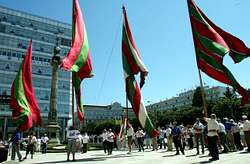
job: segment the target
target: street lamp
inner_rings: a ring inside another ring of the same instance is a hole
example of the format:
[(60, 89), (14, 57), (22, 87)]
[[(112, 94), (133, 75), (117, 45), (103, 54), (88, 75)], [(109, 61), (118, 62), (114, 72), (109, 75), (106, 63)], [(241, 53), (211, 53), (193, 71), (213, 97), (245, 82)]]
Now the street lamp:
[(51, 143), (55, 143), (59, 144), (60, 143), (59, 138), (59, 133), (60, 127), (57, 122), (58, 121), (57, 116), (57, 98), (58, 80), (58, 68), (61, 62), (60, 57), (60, 50), (61, 50), (59, 46), (55, 46), (54, 49), (54, 55), (53, 55), (51, 64), (52, 68), (51, 88), (50, 101), (50, 107), (48, 115), (48, 126), (47, 124), (48, 135), (50, 139), (49, 142)]

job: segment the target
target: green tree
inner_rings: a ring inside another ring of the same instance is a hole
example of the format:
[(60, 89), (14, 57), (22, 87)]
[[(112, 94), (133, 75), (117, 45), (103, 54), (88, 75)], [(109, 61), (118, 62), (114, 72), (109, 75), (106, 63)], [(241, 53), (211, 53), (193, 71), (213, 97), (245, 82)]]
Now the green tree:
[(203, 103), (201, 91), (201, 87), (197, 87), (194, 93), (192, 102), (192, 106), (195, 107), (202, 107), (203, 105)]

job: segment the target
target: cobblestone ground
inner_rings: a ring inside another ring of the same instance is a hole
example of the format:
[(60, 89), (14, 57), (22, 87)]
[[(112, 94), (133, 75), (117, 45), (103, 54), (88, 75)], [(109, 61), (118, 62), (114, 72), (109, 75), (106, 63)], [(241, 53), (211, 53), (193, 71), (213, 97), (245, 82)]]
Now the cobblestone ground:
[[(33, 159), (30, 159), (30, 155), (27, 157), (29, 158), (22, 162), (23, 163), (31, 164), (29, 163), (38, 164), (49, 163), (53, 164), (60, 163), (58, 164), (69, 163), (73, 163), (96, 164), (167, 164), (165, 163), (172, 164), (190, 164), (209, 163), (208, 151), (206, 151), (204, 155), (196, 155), (196, 149), (186, 151), (184, 155), (180, 155), (176, 156), (174, 151), (168, 152), (164, 150), (152, 151), (146, 149), (145, 152), (139, 152), (135, 150), (130, 154), (127, 154), (127, 151), (113, 151), (113, 154), (108, 156), (102, 151), (90, 151), (85, 154), (76, 153), (76, 160), (74, 163), (73, 161), (67, 162), (66, 159), (66, 153), (50, 153), (46, 154), (36, 153)], [(250, 153), (243, 151), (238, 152), (234, 152), (226, 154), (220, 154), (220, 160), (211, 163), (234, 164), (250, 164)], [(5, 163), (18, 163), (18, 161), (10, 161), (10, 155)], [(26, 152), (22, 152), (23, 155)]]

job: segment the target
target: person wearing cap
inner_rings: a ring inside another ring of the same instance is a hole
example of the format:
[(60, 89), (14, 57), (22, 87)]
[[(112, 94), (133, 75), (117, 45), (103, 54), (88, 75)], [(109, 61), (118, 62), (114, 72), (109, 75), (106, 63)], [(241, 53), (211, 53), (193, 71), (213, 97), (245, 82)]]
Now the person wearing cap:
[(243, 114), (242, 118), (244, 122), (243, 125), (243, 129), (245, 136), (246, 143), (248, 148), (247, 147), (247, 151), (250, 151), (250, 122), (245, 114), (244, 116)]
[(216, 116), (215, 114), (211, 114), (210, 119), (209, 118), (207, 122), (208, 134), (207, 132), (208, 140), (208, 147), (210, 154), (212, 157), (212, 158), (208, 160), (210, 161), (214, 161), (219, 160), (219, 155), (217, 143), (218, 137), (219, 125), (217, 121), (216, 120)]
[(179, 155), (179, 148), (184, 156), (184, 153), (185, 155), (183, 147), (181, 143), (181, 129), (177, 126), (177, 122), (175, 120), (173, 123), (172, 136), (173, 134), (173, 141), (176, 148), (176, 154), (174, 155)]

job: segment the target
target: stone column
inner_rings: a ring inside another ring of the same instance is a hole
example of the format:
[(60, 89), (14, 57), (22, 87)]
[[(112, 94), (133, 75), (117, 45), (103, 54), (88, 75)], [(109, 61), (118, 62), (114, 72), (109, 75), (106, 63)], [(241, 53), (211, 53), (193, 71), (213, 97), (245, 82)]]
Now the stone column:
[(58, 124), (57, 113), (57, 98), (58, 80), (58, 68), (60, 64), (60, 47), (56, 46), (54, 49), (54, 55), (52, 58), (51, 67), (52, 65), (52, 71), (51, 86), (50, 103), (50, 107), (48, 115), (48, 123), (47, 128), (49, 140), (49, 143), (53, 143), (58, 144), (60, 143), (59, 137), (59, 133), (60, 127)]

